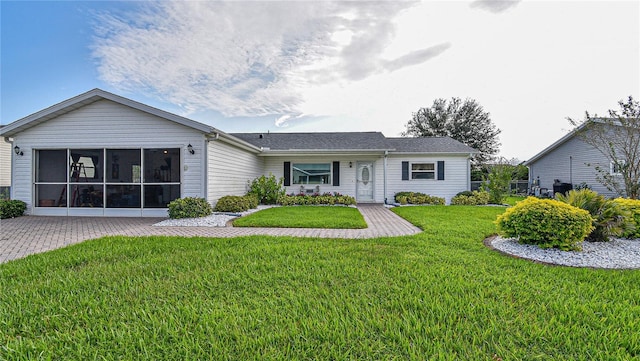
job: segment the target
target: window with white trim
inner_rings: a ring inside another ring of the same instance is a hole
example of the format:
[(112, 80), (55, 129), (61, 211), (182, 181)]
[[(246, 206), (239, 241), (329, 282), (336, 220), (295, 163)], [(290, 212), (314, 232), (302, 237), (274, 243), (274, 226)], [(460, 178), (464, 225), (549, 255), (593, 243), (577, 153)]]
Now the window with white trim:
[(613, 175), (622, 175), (623, 167), (625, 166), (626, 162), (623, 160), (618, 160), (617, 162), (611, 161), (610, 164), (610, 174)]
[(411, 163), (411, 179), (435, 179), (436, 170), (435, 163)]
[(293, 184), (331, 184), (331, 163), (292, 163)]

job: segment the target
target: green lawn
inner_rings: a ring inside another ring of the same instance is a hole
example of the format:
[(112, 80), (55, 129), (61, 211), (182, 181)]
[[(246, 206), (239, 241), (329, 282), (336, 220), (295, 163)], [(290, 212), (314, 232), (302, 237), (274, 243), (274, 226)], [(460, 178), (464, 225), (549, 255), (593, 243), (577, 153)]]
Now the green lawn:
[(281, 237), (247, 237), (228, 239), (161, 237), (108, 237), (0, 265), (0, 360), (95, 360), (138, 359), (187, 360), (206, 359), (237, 360), (327, 359), (338, 360), (640, 360), (640, 271), (581, 269), (547, 266), (505, 256), (482, 246), (482, 238), (494, 232), (493, 219), (504, 207), (429, 206), (400, 208), (395, 211), (426, 230), (417, 236), (358, 240), (335, 240)]
[(526, 197), (524, 196), (509, 196), (505, 199), (504, 203), (509, 205), (512, 206), (516, 203), (522, 200), (526, 199)]
[(265, 209), (237, 219), (233, 221), (233, 225), (237, 227), (265, 227), (288, 228), (319, 228), (352, 229), (367, 228), (367, 225), (362, 215), (356, 208), (336, 206), (289, 206), (285, 207), (277, 207)]

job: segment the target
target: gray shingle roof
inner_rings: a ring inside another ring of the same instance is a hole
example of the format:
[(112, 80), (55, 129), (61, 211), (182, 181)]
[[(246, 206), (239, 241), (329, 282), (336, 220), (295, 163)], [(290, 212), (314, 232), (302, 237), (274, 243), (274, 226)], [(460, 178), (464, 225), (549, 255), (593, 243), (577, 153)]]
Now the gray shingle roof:
[(365, 151), (386, 150), (393, 152), (416, 153), (476, 153), (476, 150), (448, 137), (435, 137), (413, 138), (406, 137), (390, 138), (385, 137), (381, 132), (319, 132), (317, 133), (231, 133), (231, 135), (258, 147), (267, 148), (273, 151), (302, 150), (361, 150)]
[(425, 137), (415, 138), (402, 137), (398, 138), (387, 138), (387, 142), (396, 152), (415, 153), (476, 153), (477, 150), (449, 137)]
[(391, 149), (384, 135), (379, 132), (320, 132), (316, 133), (231, 133), (231, 135), (259, 147), (268, 148), (271, 150), (382, 150)]

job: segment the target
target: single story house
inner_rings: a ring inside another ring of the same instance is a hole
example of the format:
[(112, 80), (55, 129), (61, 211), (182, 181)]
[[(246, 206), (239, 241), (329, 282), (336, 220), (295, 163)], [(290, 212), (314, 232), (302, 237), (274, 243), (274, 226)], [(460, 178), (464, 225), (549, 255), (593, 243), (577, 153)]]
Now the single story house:
[(27, 202), (27, 214), (40, 215), (106, 216), (167, 216), (167, 203), (179, 197), (203, 197), (213, 204), (224, 195), (245, 195), (250, 181), (262, 175), (283, 177), (287, 193), (337, 192), (355, 197), (358, 202), (392, 202), (395, 193), (402, 191), (418, 191), (450, 200), (456, 193), (470, 189), (470, 171), (469, 158), (476, 150), (450, 138), (388, 138), (379, 132), (288, 133), (226, 133), (215, 128), (99, 89), (94, 89), (11, 123), (0, 129), (0, 136), (12, 144), (12, 198)]
[(529, 180), (533, 190), (539, 190), (543, 193), (548, 192), (549, 196), (553, 194), (554, 187), (562, 189), (562, 185), (574, 187), (585, 183), (593, 190), (608, 197), (616, 197), (617, 195), (598, 182), (596, 167), (607, 171), (612, 175), (619, 174), (611, 159), (581, 138), (580, 132), (589, 131), (584, 128), (588, 123), (584, 123), (543, 150), (524, 163), (529, 169)]

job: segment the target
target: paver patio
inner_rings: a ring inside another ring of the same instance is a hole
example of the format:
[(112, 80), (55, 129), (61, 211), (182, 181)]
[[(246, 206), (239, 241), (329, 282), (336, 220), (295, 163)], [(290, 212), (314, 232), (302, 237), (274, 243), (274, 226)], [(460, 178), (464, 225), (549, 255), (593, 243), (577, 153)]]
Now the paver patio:
[(165, 235), (177, 236), (230, 237), (253, 235), (261, 235), (351, 239), (409, 235), (420, 233), (421, 230), (381, 205), (357, 205), (368, 225), (367, 229), (326, 229), (304, 228), (250, 228), (228, 227), (161, 227), (153, 225), (167, 218), (120, 218), (98, 217), (60, 217), (26, 216), (0, 221), (0, 263), (63, 247), (90, 239), (111, 235), (136, 236)]

